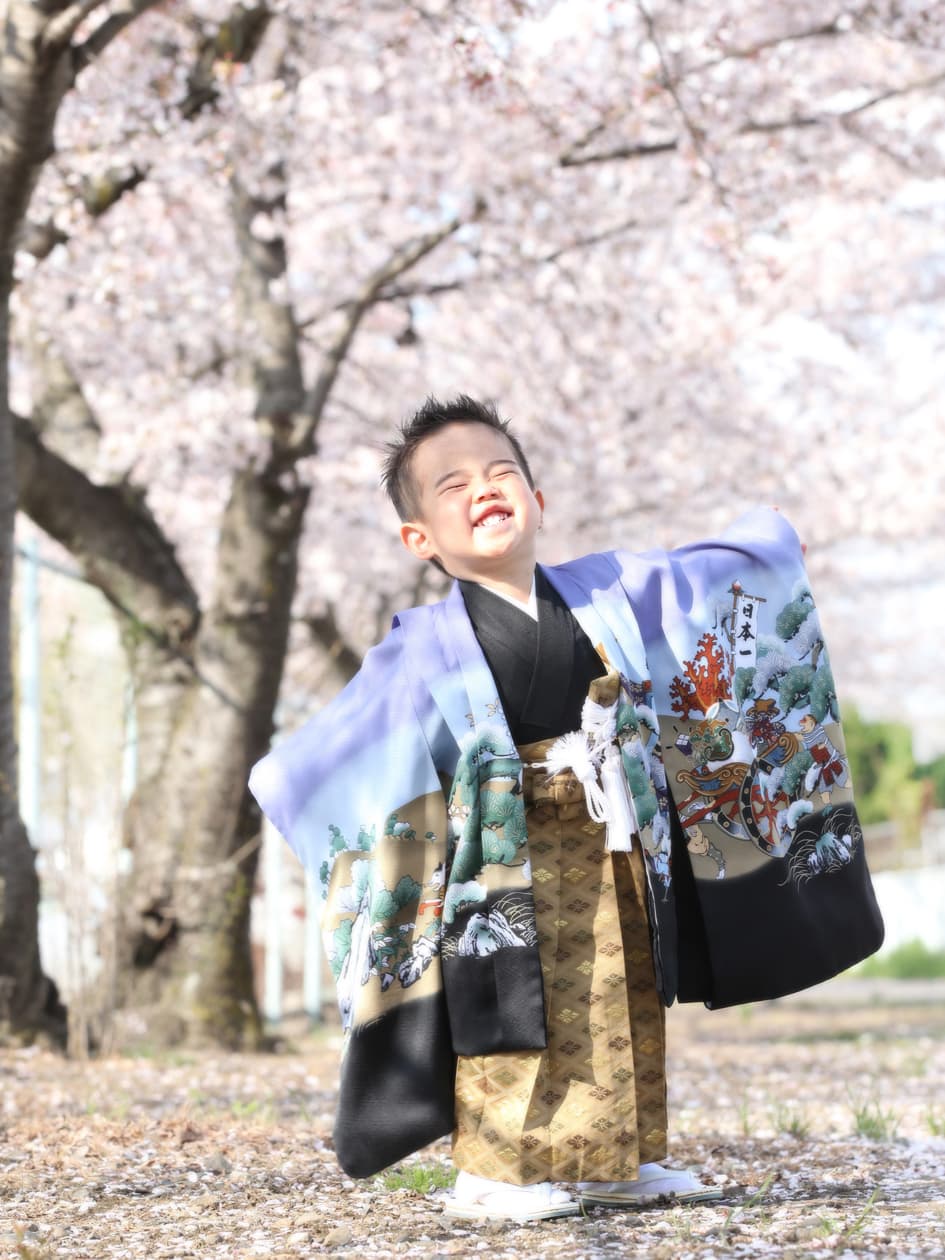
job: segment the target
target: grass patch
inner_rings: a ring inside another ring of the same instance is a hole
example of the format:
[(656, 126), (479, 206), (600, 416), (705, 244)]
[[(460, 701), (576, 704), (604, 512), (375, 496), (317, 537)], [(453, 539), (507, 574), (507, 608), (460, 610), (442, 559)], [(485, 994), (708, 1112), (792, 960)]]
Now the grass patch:
[(841, 1241), (852, 1238), (863, 1229), (879, 1196), (879, 1189), (873, 1189), (863, 1208), (850, 1225), (846, 1226), (841, 1233)]
[(904, 1077), (911, 1077), (920, 1078), (926, 1076), (928, 1071), (928, 1059), (925, 1055), (913, 1054), (904, 1059), (899, 1068), (899, 1074)]
[(141, 1060), (154, 1062), (166, 1067), (193, 1067), (199, 1062), (198, 1058), (192, 1053), (182, 1050), (169, 1048), (156, 1043), (144, 1041), (138, 1041), (122, 1049), (122, 1057), (131, 1060)]
[(752, 1126), (749, 1103), (746, 1097), (739, 1102), (738, 1110), (741, 1133), (746, 1138), (752, 1136)]
[(754, 1208), (764, 1199), (775, 1178), (775, 1173), (771, 1172), (766, 1178), (757, 1191), (740, 1204), (736, 1205), (729, 1210), (719, 1232), (719, 1241), (724, 1244), (731, 1228), (738, 1218), (745, 1210)]
[(823, 1042), (841, 1042), (856, 1043), (862, 1040), (864, 1035), (862, 1031), (857, 1029), (839, 1029), (833, 1030), (826, 1029), (822, 1030), (813, 1030), (809, 1032), (794, 1034), (785, 1038), (789, 1044), (815, 1044)]
[(793, 1108), (779, 1102), (774, 1107), (773, 1120), (776, 1131), (787, 1134), (801, 1140), (807, 1138), (810, 1132), (810, 1124), (804, 1112)]
[(434, 1164), (412, 1163), (401, 1165), (396, 1165), (378, 1177), (379, 1184), (386, 1190), (408, 1189), (423, 1194), (428, 1194), (438, 1190), (452, 1188), (456, 1178), (456, 1169), (450, 1165), (439, 1163)]
[(249, 1099), (233, 1099), (229, 1105), (229, 1111), (236, 1119), (258, 1119), (268, 1123), (273, 1117), (273, 1108), (269, 1099), (263, 1100), (256, 1098)]
[(858, 1136), (862, 1136), (874, 1141), (885, 1141), (894, 1137), (898, 1126), (898, 1118), (892, 1110), (884, 1111), (877, 1101), (856, 1102), (850, 1101), (854, 1120), (854, 1131)]
[(840, 1224), (836, 1219), (826, 1215), (820, 1215), (818, 1218), (818, 1226), (816, 1232), (821, 1238), (828, 1238), (839, 1232)]
[(945, 949), (930, 949), (921, 939), (913, 939), (898, 946), (884, 955), (871, 957), (851, 970), (850, 975), (866, 978), (912, 979), (932, 979), (945, 978)]

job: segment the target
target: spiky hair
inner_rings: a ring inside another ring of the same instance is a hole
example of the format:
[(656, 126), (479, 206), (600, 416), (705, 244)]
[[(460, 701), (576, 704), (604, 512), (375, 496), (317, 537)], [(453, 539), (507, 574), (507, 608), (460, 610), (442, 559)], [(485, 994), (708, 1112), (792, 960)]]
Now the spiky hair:
[(476, 423), (483, 424), (501, 433), (508, 441), (530, 488), (534, 490), (534, 481), (525, 455), (518, 440), (509, 430), (509, 421), (501, 419), (494, 405), (478, 401), (467, 395), (463, 394), (443, 403), (431, 395), (411, 418), (401, 425), (396, 439), (387, 444), (381, 482), (402, 521), (415, 519), (419, 511), (419, 488), (412, 472), (413, 456), (422, 442), (448, 425), (458, 423)]

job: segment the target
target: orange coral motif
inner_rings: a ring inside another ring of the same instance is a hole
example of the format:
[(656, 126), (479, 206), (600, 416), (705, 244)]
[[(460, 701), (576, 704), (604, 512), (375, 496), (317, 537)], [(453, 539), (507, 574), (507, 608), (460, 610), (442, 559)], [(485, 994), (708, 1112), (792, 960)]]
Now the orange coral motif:
[(670, 685), (671, 709), (686, 719), (694, 709), (705, 714), (716, 703), (731, 696), (728, 660), (724, 649), (712, 633), (705, 633), (698, 642), (697, 651), (692, 660), (684, 662), (684, 678), (676, 676)]

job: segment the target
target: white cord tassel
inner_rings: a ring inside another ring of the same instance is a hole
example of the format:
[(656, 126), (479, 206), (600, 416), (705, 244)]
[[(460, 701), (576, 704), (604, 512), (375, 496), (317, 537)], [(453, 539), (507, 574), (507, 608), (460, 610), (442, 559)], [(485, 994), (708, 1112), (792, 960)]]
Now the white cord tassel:
[(616, 738), (616, 722), (617, 700), (609, 705), (601, 705), (587, 697), (584, 702), (582, 710), (582, 729), (587, 735), (595, 752), (605, 744), (610, 744)]
[(630, 852), (633, 832), (639, 831), (631, 795), (624, 774), (620, 750), (616, 742), (616, 722), (617, 702), (604, 706), (587, 698), (582, 711), (582, 730), (565, 734), (553, 743), (542, 766), (552, 775), (569, 769), (583, 785), (589, 815), (594, 821), (607, 825), (606, 846), (609, 851)]
[(607, 807), (607, 827), (606, 848), (610, 851), (630, 852), (633, 834), (638, 828), (632, 799), (623, 769), (620, 749), (616, 741), (616, 722), (619, 695), (610, 705), (601, 705), (589, 698), (585, 700), (582, 711), (582, 729), (587, 732), (592, 742), (595, 760), (600, 766), (600, 780)]
[(601, 781), (608, 808), (609, 816), (607, 820), (606, 847), (609, 851), (630, 852), (632, 845), (632, 834), (639, 831), (632, 799), (621, 762), (621, 753), (616, 744), (612, 742), (605, 751), (601, 772)]

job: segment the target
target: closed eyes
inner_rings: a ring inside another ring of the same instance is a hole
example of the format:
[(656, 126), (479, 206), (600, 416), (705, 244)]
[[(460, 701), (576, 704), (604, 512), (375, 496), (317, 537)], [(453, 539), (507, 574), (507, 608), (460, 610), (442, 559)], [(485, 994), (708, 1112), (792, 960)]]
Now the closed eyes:
[[(493, 471), (488, 474), (488, 480), (493, 481), (503, 479), (509, 477), (515, 477), (519, 475), (519, 470), (513, 466), (508, 468), (498, 469)], [(451, 481), (441, 487), (439, 493), (442, 494), (462, 490), (468, 486), (469, 482), (465, 480)]]

